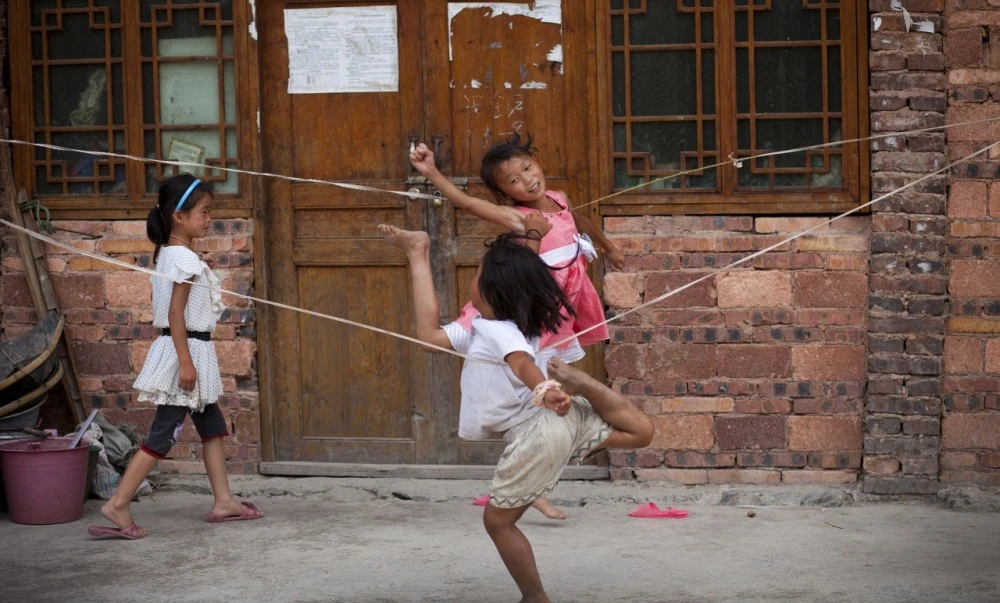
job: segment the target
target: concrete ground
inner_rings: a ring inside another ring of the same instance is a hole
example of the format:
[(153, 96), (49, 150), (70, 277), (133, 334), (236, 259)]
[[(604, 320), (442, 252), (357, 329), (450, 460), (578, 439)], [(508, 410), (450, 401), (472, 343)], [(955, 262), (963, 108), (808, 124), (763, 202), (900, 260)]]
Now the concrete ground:
[[(165, 488), (133, 505), (133, 513), (151, 535), (139, 541), (92, 541), (84, 526), (99, 521), (100, 501), (90, 500), (80, 522), (48, 526), (15, 525), (0, 514), (0, 601), (250, 601), (469, 602), (517, 601), (519, 596), (481, 525), (482, 510), (469, 503), (487, 488), (483, 482), (250, 477), (234, 480), (234, 490), (258, 503), (268, 517), (258, 521), (208, 525), (201, 518), (210, 505), (205, 479), (172, 478)], [(561, 484), (552, 499), (570, 515), (566, 522), (553, 522), (530, 510), (521, 525), (534, 546), (542, 577), (553, 600), (574, 602), (903, 601), (1000, 602), (1000, 518), (995, 499), (974, 491), (958, 491), (930, 501), (868, 502), (855, 493), (827, 489), (665, 488), (570, 482)], [(643, 520), (626, 517), (628, 511), (645, 500), (689, 509), (690, 517), (679, 520)]]

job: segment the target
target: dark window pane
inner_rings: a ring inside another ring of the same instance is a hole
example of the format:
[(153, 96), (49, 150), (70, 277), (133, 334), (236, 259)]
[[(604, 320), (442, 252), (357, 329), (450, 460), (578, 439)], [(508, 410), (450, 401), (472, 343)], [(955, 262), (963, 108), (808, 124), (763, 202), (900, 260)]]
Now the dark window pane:
[(654, 1), (647, 3), (647, 14), (634, 14), (629, 16), (630, 41), (631, 45), (694, 43), (695, 25), (693, 14), (678, 13), (675, 2)]
[(822, 54), (820, 48), (810, 47), (790, 47), (788, 48), (756, 48), (755, 53), (755, 80), (756, 112), (763, 113), (813, 112), (821, 111), (823, 106), (822, 71)]
[(697, 83), (694, 56), (694, 51), (665, 51), (661, 52), (640, 52), (631, 55), (632, 115), (638, 116), (655, 115), (688, 115), (697, 113), (695, 90)]
[(624, 57), (624, 53), (614, 53), (612, 56), (612, 84), (613, 88), (612, 95), (613, 115), (617, 117), (625, 115), (625, 78)]

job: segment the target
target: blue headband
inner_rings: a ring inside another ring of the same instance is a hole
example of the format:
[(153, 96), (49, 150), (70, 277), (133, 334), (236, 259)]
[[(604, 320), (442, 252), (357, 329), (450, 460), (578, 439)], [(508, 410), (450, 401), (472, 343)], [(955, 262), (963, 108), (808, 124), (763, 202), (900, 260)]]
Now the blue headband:
[(194, 189), (200, 184), (201, 184), (201, 180), (196, 178), (181, 197), (180, 201), (174, 210), (175, 212), (180, 211), (186, 201)]

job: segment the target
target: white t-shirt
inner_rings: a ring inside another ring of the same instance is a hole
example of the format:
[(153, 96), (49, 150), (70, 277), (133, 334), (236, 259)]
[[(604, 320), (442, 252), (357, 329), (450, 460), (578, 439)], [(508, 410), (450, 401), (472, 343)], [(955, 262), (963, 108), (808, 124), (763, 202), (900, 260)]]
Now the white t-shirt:
[[(445, 325), (443, 329), (456, 350), (474, 359), (481, 359), (485, 361), (466, 360), (461, 375), (461, 399), (458, 437), (470, 440), (488, 439), (526, 420), (541, 410), (532, 403), (532, 391), (516, 377), (510, 367), (504, 360), (510, 353), (522, 351), (537, 359), (539, 338), (527, 339), (512, 321), (487, 320), (480, 317), (473, 320), (471, 334), (455, 322)], [(544, 376), (547, 371), (540, 367)]]

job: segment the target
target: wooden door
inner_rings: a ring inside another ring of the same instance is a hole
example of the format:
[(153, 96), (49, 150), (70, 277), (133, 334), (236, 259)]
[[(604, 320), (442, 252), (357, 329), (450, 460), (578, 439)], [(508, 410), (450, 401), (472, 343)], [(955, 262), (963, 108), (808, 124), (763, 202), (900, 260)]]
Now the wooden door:
[[(588, 2), (535, 1), (492, 5), (434, 0), (386, 2), (258, 2), (262, 83), (262, 143), (266, 170), (300, 177), (349, 182), (393, 190), (406, 190), (413, 173), (407, 159), (412, 134), (437, 148), (438, 165), (447, 176), (469, 179), (471, 193), (487, 197), (477, 177), (483, 149), (514, 132), (533, 133), (550, 188), (563, 190), (578, 203), (589, 199), (587, 125), (587, 49)], [(363, 463), (444, 464), (493, 464), (502, 449), (500, 442), (461, 442), (457, 437), (460, 360), (450, 356), (429, 354), (406, 342), (364, 330), (284, 311), (270, 313), (270, 359), (274, 370), (270, 404), (276, 460)], [(411, 301), (405, 256), (375, 237), (375, 225), (382, 222), (429, 231), (443, 322), (451, 319), (467, 299), (468, 283), (483, 252), (483, 242), (499, 231), (443, 203), (273, 179), (265, 183), (267, 212), (259, 226), (266, 231), (269, 298), (409, 334), (413, 333)], [(399, 92), (328, 94), (289, 94), (284, 8), (395, 5), (398, 19)]]

